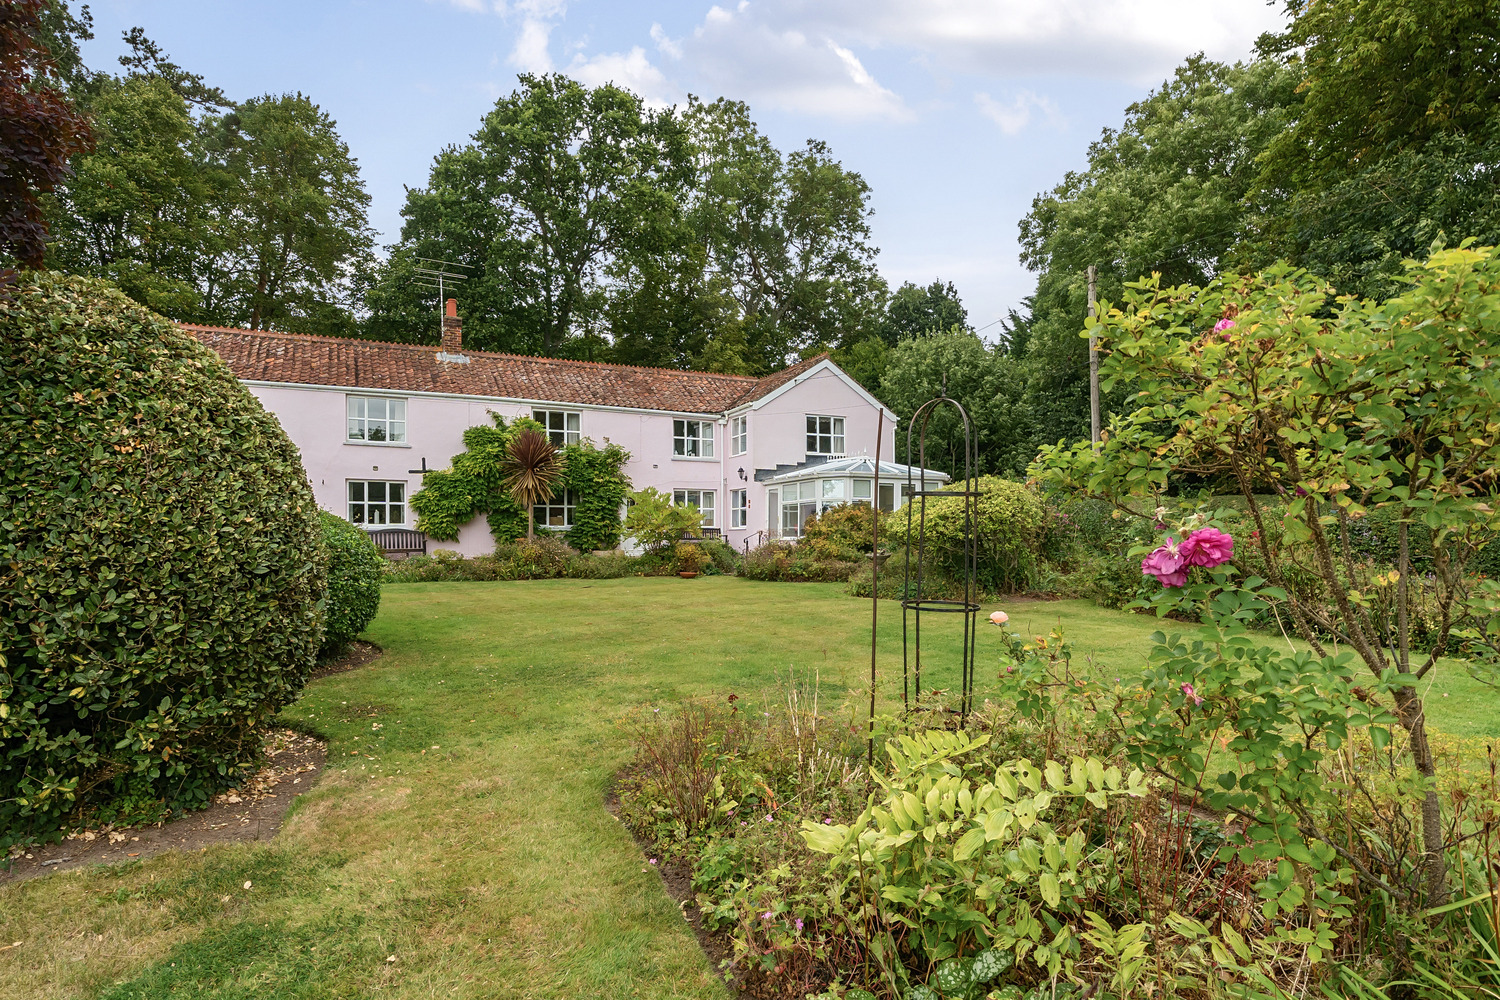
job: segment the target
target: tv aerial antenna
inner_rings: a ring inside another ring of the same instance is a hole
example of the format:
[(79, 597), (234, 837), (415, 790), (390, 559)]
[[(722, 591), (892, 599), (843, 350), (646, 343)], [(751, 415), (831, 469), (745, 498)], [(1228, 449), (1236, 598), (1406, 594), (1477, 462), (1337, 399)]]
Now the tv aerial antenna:
[(420, 286), (435, 290), (437, 294), (437, 308), (440, 318), (443, 313), (447, 287), (460, 284), (470, 276), (449, 269), (460, 268), (473, 271), (473, 266), (454, 262), (417, 257), (421, 264), (413, 269), (414, 273), (413, 282)]

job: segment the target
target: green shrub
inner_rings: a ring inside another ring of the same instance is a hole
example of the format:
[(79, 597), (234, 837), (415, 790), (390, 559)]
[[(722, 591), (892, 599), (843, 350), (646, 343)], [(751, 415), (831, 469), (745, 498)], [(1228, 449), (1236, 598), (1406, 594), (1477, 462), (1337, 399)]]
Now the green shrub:
[[(903, 599), (916, 594), (916, 567), (912, 566), (912, 572), (908, 580), (902, 553), (896, 553), (885, 560), (878, 576), (879, 596), (884, 599)], [(946, 571), (930, 562), (923, 568), (922, 591), (927, 598), (960, 600), (965, 596), (962, 582), (949, 576)], [(866, 559), (857, 564), (848, 577), (848, 594), (865, 599), (871, 596), (873, 572), (870, 559)]]
[(771, 541), (749, 552), (739, 564), (738, 575), (747, 579), (775, 582), (846, 582), (860, 564), (853, 561), (819, 558), (809, 547), (780, 541)]
[(528, 540), (524, 538), (510, 544), (498, 546), (493, 557), (500, 565), (501, 579), (518, 580), (550, 579), (562, 576), (569, 560), (579, 554), (559, 538), (545, 534), (539, 534), (536, 538)]
[(280, 427), (211, 350), (99, 280), (27, 273), (0, 303), (0, 845), (55, 833), (76, 812), (128, 794), (144, 814), (199, 807), (236, 778), (258, 753), (257, 727), (301, 692), (322, 639), (325, 578), (317, 509), (295, 448)]
[(673, 548), (673, 565), (678, 573), (699, 573), (705, 565), (711, 562), (711, 558), (696, 543), (686, 542), (678, 542)]
[(807, 519), (803, 526), (802, 537), (798, 544), (807, 548), (819, 559), (856, 562), (868, 556), (874, 550), (872, 541), (874, 510), (868, 503), (847, 503), (837, 505)]
[(367, 627), (378, 611), (385, 560), (366, 532), (341, 518), (325, 511), (320, 513), (323, 543), (328, 556), (328, 588), (323, 642), (319, 652), (320, 659), (327, 659), (337, 655)]
[(735, 552), (732, 546), (720, 539), (708, 539), (700, 546), (709, 559), (704, 568), (704, 572), (713, 575), (733, 575), (737, 570), (739, 563), (739, 557)]
[(687, 505), (673, 505), (670, 496), (652, 487), (629, 495), (630, 504), (624, 523), (624, 535), (634, 539), (648, 551), (662, 551), (668, 549), (685, 535), (696, 536), (701, 532), (702, 516), (696, 507)]
[[(982, 592), (1001, 594), (1023, 591), (1033, 586), (1038, 564), (1038, 549), (1044, 514), (1040, 497), (1026, 485), (991, 476), (979, 478), (975, 531), (978, 545), (977, 570), (979, 588)], [(962, 579), (964, 508), (962, 498), (929, 498), (926, 509), (925, 544), (935, 564), (951, 578)], [(904, 510), (887, 519), (891, 551), (905, 545), (909, 530), (914, 544), (918, 521), (913, 515), (910, 530)], [(961, 482), (945, 489), (961, 489)]]
[(569, 557), (563, 569), (562, 576), (569, 579), (616, 579), (641, 574), (641, 559), (621, 552), (609, 552), (602, 554), (579, 554)]
[(458, 581), (473, 582), (493, 581), (502, 578), (499, 574), (500, 562), (492, 555), (465, 558), (455, 551), (446, 549), (435, 549), (430, 556), (415, 556), (396, 562), (388, 562), (384, 568), (384, 581), (393, 583)]

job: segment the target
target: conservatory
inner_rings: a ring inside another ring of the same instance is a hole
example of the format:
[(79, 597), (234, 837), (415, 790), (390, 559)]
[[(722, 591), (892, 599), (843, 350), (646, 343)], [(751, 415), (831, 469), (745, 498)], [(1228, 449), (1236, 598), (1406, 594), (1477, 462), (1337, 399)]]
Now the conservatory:
[(834, 458), (828, 461), (800, 467), (765, 480), (766, 496), (770, 534), (774, 537), (799, 538), (807, 518), (831, 507), (847, 503), (876, 503), (881, 511), (894, 511), (904, 504), (909, 490), (937, 489), (947, 484), (951, 477), (943, 472), (886, 461), (879, 462), (878, 498), (876, 497), (875, 460), (868, 456)]

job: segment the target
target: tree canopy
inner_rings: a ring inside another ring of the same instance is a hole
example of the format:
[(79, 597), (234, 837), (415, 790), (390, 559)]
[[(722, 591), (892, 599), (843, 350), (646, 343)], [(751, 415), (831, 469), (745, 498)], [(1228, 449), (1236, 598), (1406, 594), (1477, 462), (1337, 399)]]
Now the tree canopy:
[(39, 35), (64, 54), (57, 75), (100, 139), (91, 149), (72, 151), (69, 180), (43, 202), (53, 241), (45, 255), (48, 267), (109, 279), (137, 301), (173, 319), (260, 328), (293, 328), (304, 332), (353, 333), (356, 329), (353, 275), (370, 267), (373, 238), (365, 219), (369, 201), (356, 163), (330, 117), (305, 95), (265, 95), (236, 104), (200, 76), (177, 65), (138, 27), (123, 34), (130, 53), (121, 57), (122, 76), (91, 71), (82, 65), (76, 42), (91, 35), (91, 22), (54, 2)]
[(64, 73), (73, 70), (68, 60), (59, 66), (45, 40), (59, 29), (87, 30), (83, 23), (60, 18), (45, 0), (14, 0), (0, 6), (0, 261), (8, 257), (32, 267), (40, 266), (44, 255), (47, 230), (42, 201), (67, 176), (69, 157), (92, 146), (92, 136), (87, 122), (57, 84)]

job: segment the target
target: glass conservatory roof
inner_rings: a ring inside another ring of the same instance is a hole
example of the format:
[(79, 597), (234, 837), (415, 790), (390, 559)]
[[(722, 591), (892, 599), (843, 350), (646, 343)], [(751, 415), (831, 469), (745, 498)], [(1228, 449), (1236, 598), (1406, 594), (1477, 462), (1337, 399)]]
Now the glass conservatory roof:
[[(875, 473), (875, 460), (870, 456), (857, 456), (831, 459), (797, 468), (766, 480), (767, 485), (820, 478), (861, 477), (872, 477)], [(909, 475), (913, 481), (924, 481), (934, 483), (947, 483), (951, 477), (943, 472), (882, 460), (879, 464), (880, 479), (884, 482), (906, 481)]]

